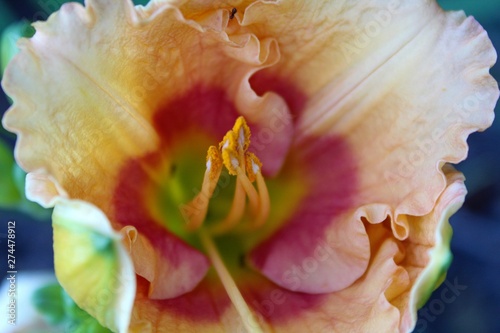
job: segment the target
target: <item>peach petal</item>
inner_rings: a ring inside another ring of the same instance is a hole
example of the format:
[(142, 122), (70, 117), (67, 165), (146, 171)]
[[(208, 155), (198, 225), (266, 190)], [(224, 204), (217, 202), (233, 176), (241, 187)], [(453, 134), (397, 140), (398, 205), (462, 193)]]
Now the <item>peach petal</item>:
[(250, 254), (253, 265), (276, 284), (294, 291), (318, 294), (339, 291), (349, 286), (365, 273), (370, 257), (370, 248), (369, 239), (363, 224), (363, 217), (356, 213), (355, 203), (358, 195), (357, 170), (351, 149), (342, 138), (312, 137), (292, 152), (288, 162), (298, 167), (307, 193), (296, 207), (290, 207), (291, 215), (282, 228), (256, 247)]
[[(281, 131), (274, 141), (264, 144), (261, 152), (262, 160), (268, 161), (265, 172), (272, 175), (280, 169), (291, 141), (292, 127), (288, 109), (283, 99), (275, 94), (260, 97), (255, 94), (248, 83), (249, 76), (258, 69), (277, 63), (280, 54), (272, 40), (259, 40), (251, 34), (241, 34), (231, 39), (224, 31), (228, 23), (227, 10), (217, 10), (200, 17), (200, 23), (184, 18), (179, 10), (166, 2), (153, 2), (145, 7), (133, 7), (131, 2), (126, 0), (115, 1), (88, 0), (85, 7), (75, 3), (66, 4), (46, 22), (36, 23), (37, 32), (33, 38), (19, 42), (21, 51), (8, 67), (2, 82), (6, 92), (13, 98), (14, 104), (3, 119), (4, 126), (18, 135), (15, 158), (27, 173), (46, 169), (47, 178), (29, 181), (28, 197), (48, 206), (61, 194), (53, 184), (60, 184), (69, 198), (82, 200), (95, 205), (110, 217), (113, 216), (112, 200), (121, 170), (127, 162), (142, 157), (159, 148), (159, 136), (152, 123), (154, 117), (162, 107), (195, 86), (212, 88), (227, 92), (227, 99), (237, 105), (237, 112), (244, 115), (258, 128), (270, 127), (279, 116)], [(164, 271), (160, 276), (173, 273), (171, 269), (160, 265), (157, 272)], [(122, 227), (112, 218), (111, 223), (118, 229)], [(204, 125), (201, 117), (197, 123)]]
[[(359, 165), (360, 191), (357, 206), (377, 204), (388, 205), (392, 217), (392, 228), (397, 238), (404, 239), (409, 235), (408, 219), (412, 216), (420, 216), (430, 212), (446, 184), (441, 168), (445, 162), (457, 163), (465, 158), (467, 151), (465, 140), (470, 133), (487, 128), (493, 120), (493, 109), (499, 94), (497, 85), (487, 70), (496, 62), (496, 54), (486, 33), (476, 21), (459, 12), (444, 13), (434, 1), (374, 1), (369, 3), (308, 1), (254, 2), (246, 9), (242, 21), (242, 31), (249, 31), (261, 38), (274, 38), (280, 47), (281, 59), (279, 63), (256, 74), (255, 84), (266, 85), (266, 77), (277, 77), (281, 80), (295, 82), (308, 98), (302, 109), (297, 111), (297, 139), (292, 148), (312, 135), (330, 135), (346, 137), (356, 154), (355, 159)], [(279, 86), (273, 88), (272, 83), (266, 89), (277, 90)]]
[(413, 217), (408, 220), (410, 231), (406, 241), (399, 241), (392, 233), (390, 219), (384, 206), (375, 206), (360, 208), (355, 215), (369, 218), (365, 220), (365, 226), (370, 239), (371, 257), (369, 266), (365, 274), (352, 285), (340, 291), (308, 298), (304, 295), (291, 292), (258, 280), (248, 283), (249, 302), (266, 317), (266, 322), (271, 324), (275, 332), (336, 332), (353, 331), (366, 332), (375, 330), (386, 332), (409, 332), (415, 327), (417, 310), (426, 300), (429, 295), (443, 280), (443, 275), (450, 261), (449, 245), (451, 230), (448, 219), (462, 204), (466, 193), (463, 175), (447, 165), (444, 169), (448, 185), (440, 196), (433, 211), (423, 217)]
[(157, 259), (153, 247), (147, 238), (139, 234), (136, 228), (131, 226), (128, 226), (121, 229), (120, 233), (123, 235), (123, 242), (128, 251), (131, 256), (136, 274), (140, 275), (150, 282), (154, 280), (155, 274), (157, 267)]
[[(276, 63), (280, 57), (273, 40), (260, 41), (250, 34), (241, 34), (232, 41), (224, 31), (228, 21), (220, 18), (228, 11), (222, 10), (211, 12), (202, 23), (184, 19), (178, 9), (165, 2), (152, 2), (147, 7), (134, 8), (129, 1), (121, 0), (112, 4), (106, 1), (90, 0), (85, 8), (78, 4), (66, 4), (45, 23), (36, 23), (37, 32), (32, 39), (19, 42), (21, 51), (8, 67), (3, 80), (4, 89), (16, 102), (3, 119), (4, 126), (18, 134), (19, 138), (16, 148), (16, 158), (23, 169), (28, 172), (44, 167), (67, 190), (70, 196), (90, 201), (98, 205), (108, 202), (110, 193), (104, 189), (113, 188), (114, 175), (125, 160), (142, 155), (158, 146), (158, 138), (150, 122), (158, 109), (194, 85), (206, 85), (223, 89), (236, 104), (240, 113), (246, 116), (250, 122), (261, 123), (262, 128), (273, 128), (277, 117), (283, 124), (273, 140), (258, 147), (267, 162), (266, 173), (275, 174), (284, 162), (284, 154), (291, 142), (291, 124), (286, 103), (275, 94), (259, 98), (248, 85), (248, 77), (258, 69)], [(200, 58), (213, 60), (205, 63), (198, 62)], [(106, 211), (110, 207), (99, 207)]]
[(410, 330), (416, 323), (416, 310), (425, 304), (431, 293), (435, 289), (443, 282), (446, 275), (446, 271), (451, 261), (450, 243), (452, 232), (448, 219), (462, 206), (466, 193), (463, 175), (447, 165), (445, 171), (447, 186), (439, 198), (432, 212), (422, 217), (414, 217), (410, 219), (410, 230), (405, 258), (399, 264), (408, 272), (412, 287), (389, 301), (401, 310), (402, 316), (400, 327), (401, 331)]
[(26, 175), (26, 193), (27, 199), (37, 203), (46, 208), (54, 207), (57, 198), (59, 197), (68, 198), (68, 194), (66, 192), (57, 182), (54, 178), (42, 170), (38, 170), (31, 172)]

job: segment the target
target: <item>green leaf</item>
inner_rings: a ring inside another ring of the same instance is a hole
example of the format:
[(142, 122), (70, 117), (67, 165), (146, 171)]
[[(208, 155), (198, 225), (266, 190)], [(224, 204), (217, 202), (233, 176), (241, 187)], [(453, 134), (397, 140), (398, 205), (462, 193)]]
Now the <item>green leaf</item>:
[(17, 45), (16, 44), (19, 38), (24, 37), (31, 37), (34, 35), (35, 31), (28, 21), (24, 20), (12, 24), (5, 29), (1, 37), (0, 44), (0, 66), (2, 75), (7, 65), (14, 56), (18, 51)]
[(71, 332), (78, 333), (113, 333), (109, 329), (105, 328), (98, 323), (95, 319), (88, 315), (87, 319), (73, 326), (74, 328), (75, 329)]
[(16, 165), (11, 150), (6, 143), (0, 140), (0, 170), (3, 170), (0, 173), (0, 207), (5, 208), (10, 208), (15, 206), (19, 204), (22, 199), (22, 195), (18, 188), (18, 186), (14, 180), (13, 175), (14, 166)]
[(32, 298), (33, 304), (42, 316), (46, 319), (49, 324), (54, 325), (59, 324), (66, 320), (65, 305), (63, 300), (64, 292), (59, 284), (51, 284), (37, 290), (34, 294)]
[(100, 325), (98, 321), (76, 305), (76, 304), (58, 283), (54, 283), (41, 288), (34, 293), (32, 300), (34, 305), (37, 310), (50, 325), (55, 326), (65, 326), (69, 332), (94, 333), (111, 333), (111, 331)]
[(13, 157), (12, 151), (5, 142), (0, 139), (0, 170), (2, 170), (0, 173), (0, 208), (11, 209), (17, 210), (27, 214), (38, 220), (49, 220), (52, 209), (46, 209), (33, 202), (27, 200), (24, 194), (26, 173), (17, 165)]

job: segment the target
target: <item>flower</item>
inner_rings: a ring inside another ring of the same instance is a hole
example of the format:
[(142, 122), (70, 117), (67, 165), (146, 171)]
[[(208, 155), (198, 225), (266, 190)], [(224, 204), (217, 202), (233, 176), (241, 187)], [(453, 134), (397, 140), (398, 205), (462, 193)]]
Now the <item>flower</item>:
[(135, 7), (127, 0), (88, 0), (85, 7), (69, 3), (43, 23), (35, 23), (36, 36), (20, 43), (21, 52), (7, 68), (2, 86), (15, 102), (2, 121), (6, 128), (18, 134), (15, 159), (27, 173), (26, 196), (46, 207), (53, 207), (55, 267), (58, 280), (77, 304), (114, 332), (214, 331), (253, 332), (410, 331), (416, 323), (416, 310), (443, 279), (450, 261), (448, 217), (460, 207), (466, 193), (462, 175), (449, 165), (465, 159), (467, 135), (490, 126), (499, 88), (488, 72), (497, 57), (483, 28), (462, 13), (444, 13), (433, 1), (353, 2), (295, 1), (152, 1), (145, 7)]

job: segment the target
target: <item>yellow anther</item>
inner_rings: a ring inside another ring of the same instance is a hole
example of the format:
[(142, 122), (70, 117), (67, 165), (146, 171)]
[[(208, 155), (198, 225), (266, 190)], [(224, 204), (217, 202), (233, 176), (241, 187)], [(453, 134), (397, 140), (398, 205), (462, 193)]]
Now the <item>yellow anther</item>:
[(229, 130), (226, 134), (223, 139), (219, 144), (219, 148), (222, 152), (225, 150), (230, 149), (236, 151), (237, 151), (238, 146), (236, 136), (235, 138), (235, 133), (231, 130)]
[(238, 148), (239, 151), (246, 152), (250, 144), (250, 138), (251, 134), (250, 129), (247, 124), (245, 120), (241, 115), (240, 117), (238, 117), (232, 130), (235, 134), (237, 140)]
[(207, 170), (209, 174), (209, 177), (211, 181), (217, 181), (219, 177), (223, 162), (221, 154), (219, 150), (214, 146), (210, 146), (207, 152), (206, 163)]
[(247, 153), (245, 156), (246, 161), (245, 162), (246, 172), (248, 177), (251, 182), (254, 182), (256, 178), (257, 173), (259, 173), (263, 164), (261, 162), (255, 154), (251, 153)]
[(222, 158), (224, 166), (226, 167), (230, 175), (238, 175), (238, 168), (240, 168), (240, 163), (238, 155), (236, 151), (232, 149), (228, 148), (227, 149), (223, 149), (222, 154)]

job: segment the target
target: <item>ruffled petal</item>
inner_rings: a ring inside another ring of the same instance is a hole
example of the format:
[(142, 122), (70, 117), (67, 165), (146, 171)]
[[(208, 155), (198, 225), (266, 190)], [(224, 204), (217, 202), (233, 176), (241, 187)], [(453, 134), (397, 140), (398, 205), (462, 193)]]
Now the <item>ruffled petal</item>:
[[(118, 75), (120, 66), (124, 66), (111, 51), (115, 46), (109, 43), (92, 43), (90, 38), (102, 39), (103, 33), (120, 35), (114, 27), (114, 16), (124, 17), (127, 10), (123, 1), (103, 11), (109, 15), (112, 8), (116, 13), (105, 20), (95, 7), (96, 3), (90, 2), (91, 10), (84, 10), (79, 4), (68, 4), (62, 7), (61, 11), (51, 16), (48, 22), (35, 24), (37, 31), (33, 39), (19, 41), (20, 52), (8, 66), (2, 83), (5, 90), (14, 100), (14, 106), (4, 115), (3, 126), (19, 135), (15, 152), (16, 159), (22, 168), (29, 172), (42, 169), (56, 179), (72, 198), (78, 198), (93, 202), (103, 208), (103, 203), (109, 201), (109, 187), (112, 183), (117, 169), (126, 158), (137, 155), (155, 146), (156, 134), (144, 117), (146, 112), (123, 97), (137, 84)], [(102, 61), (105, 57), (114, 62), (115, 67), (107, 67)], [(41, 188), (37, 188), (37, 193), (31, 196), (42, 195)], [(47, 193), (52, 185), (47, 182)], [(83, 31), (93, 31), (90, 35)]]
[(254, 266), (275, 283), (290, 290), (311, 293), (327, 293), (341, 290), (349, 286), (365, 272), (370, 258), (370, 246), (368, 236), (363, 224), (363, 215), (357, 213), (355, 203), (358, 194), (357, 169), (351, 149), (342, 138), (312, 138), (299, 146), (292, 152), (287, 164), (299, 169), (294, 176), (303, 180), (306, 193), (299, 203), (293, 206), (289, 206), (290, 216), (279, 230), (252, 251), (251, 259)]
[(240, 332), (243, 328), (241, 319), (232, 304), (226, 292), (217, 277), (213, 275), (206, 279), (192, 292), (171, 300), (153, 300), (148, 297), (148, 283), (143, 279), (138, 279), (137, 286), (137, 293), (129, 333), (179, 332)]
[[(242, 281), (241, 288), (246, 300), (259, 315), (265, 326), (271, 327), (272, 332), (322, 333), (337, 332), (397, 332), (400, 318), (400, 311), (388, 302), (384, 293), (389, 289), (392, 279), (405, 274), (404, 270), (395, 263), (394, 258), (400, 255), (400, 249), (395, 239), (390, 237), (390, 231), (380, 224), (376, 224), (375, 228), (378, 232), (369, 232), (372, 255), (368, 269), (358, 280), (348, 287), (340, 291), (321, 295), (316, 295), (294, 292), (273, 284), (261, 277), (251, 276), (247, 279)], [(318, 261), (320, 267), (322, 262)]]
[(134, 268), (129, 256), (121, 242), (121, 236), (112, 230), (110, 222), (102, 212), (94, 206), (82, 201), (59, 198), (56, 202), (53, 215), (54, 243), (54, 260), (56, 275), (63, 288), (69, 293), (78, 306), (94, 317), (104, 326), (116, 332), (127, 332), (130, 320), (136, 289)]
[[(228, 22), (227, 11), (220, 10), (207, 14), (208, 19), (199, 24), (184, 19), (178, 10), (165, 2), (152, 2), (147, 8), (134, 8), (128, 0), (113, 2), (90, 0), (85, 8), (78, 4), (66, 4), (45, 23), (36, 23), (36, 36), (19, 44), (21, 51), (8, 66), (3, 81), (4, 90), (14, 99), (14, 105), (5, 115), (3, 123), (6, 128), (17, 133), (19, 137), (16, 149), (16, 157), (20, 165), (28, 172), (43, 168), (53, 176), (72, 197), (92, 202), (107, 212), (110, 207), (102, 207), (107, 203), (117, 171), (125, 160), (144, 155), (158, 147), (159, 136), (152, 124), (152, 118), (167, 104), (195, 86), (216, 88), (227, 92), (226, 98), (234, 103), (238, 113), (244, 115), (259, 128), (266, 128), (277, 119), (284, 123), (279, 137), (258, 147), (262, 159), (269, 160), (266, 172), (275, 173), (281, 167), (288, 147), (291, 143), (292, 127), (286, 104), (276, 95), (258, 97), (250, 88), (248, 78), (255, 69), (277, 62), (278, 55), (275, 44), (269, 41), (260, 41), (249, 34), (230, 40), (224, 30)], [(202, 127), (204, 119), (200, 118), (195, 121)]]
[(405, 248), (405, 258), (398, 264), (407, 270), (411, 285), (411, 289), (393, 288), (392, 293), (386, 295), (390, 302), (398, 308), (402, 314), (400, 326), (401, 331), (407, 331), (414, 327), (417, 317), (417, 309), (423, 306), (435, 289), (445, 280), (448, 267), (451, 263), (452, 257), (450, 250), (450, 245), (452, 230), (448, 220), (462, 205), (466, 194), (463, 175), (447, 164), (445, 171), (447, 186), (439, 198), (432, 212), (422, 217), (414, 217), (409, 221), (410, 231)]
[[(176, 292), (165, 290), (174, 287), (164, 277), (192, 273), (194, 281), (199, 282), (209, 265), (203, 255), (165, 230), (158, 233), (161, 217), (124, 224), (118, 217), (116, 202), (127, 200), (119, 198), (121, 177), (130, 164), (141, 160), (144, 173), (151, 177), (150, 166), (143, 161), (153, 153), (168, 154), (177, 147), (169, 138), (181, 141), (185, 133), (180, 128), (204, 132), (206, 127), (215, 128), (207, 134), (220, 141), (220, 134), (228, 130), (238, 115), (245, 115), (259, 139), (260, 130), (279, 129), (271, 140), (255, 140), (251, 150), (258, 152), (268, 174), (274, 174), (281, 168), (292, 140), (292, 123), (288, 108), (283, 99), (274, 94), (258, 97), (251, 88), (247, 78), (255, 71), (276, 62), (280, 56), (272, 39), (260, 41), (249, 33), (229, 38), (225, 31), (229, 21), (227, 10), (219, 9), (209, 12), (198, 22), (185, 19), (178, 9), (165, 2), (152, 2), (146, 7), (133, 7), (129, 0), (115, 1), (89, 0), (84, 7), (76, 3), (66, 4), (46, 22), (35, 24), (37, 31), (33, 39), (20, 41), (21, 51), (8, 67), (3, 82), (5, 90), (15, 102), (3, 119), (5, 127), (17, 133), (16, 158), (21, 166), (30, 173), (27, 196), (49, 208), (58, 196), (83, 200), (95, 205), (105, 213), (116, 230), (140, 222), (158, 227), (147, 227), (148, 239), (160, 258), (154, 281), (163, 281), (163, 287), (153, 284), (157, 297), (172, 297), (192, 289), (196, 283), (178, 288)], [(138, 210), (145, 200), (141, 197), (124, 214)], [(178, 255), (176, 262), (172, 265), (174, 253)], [(183, 97), (187, 104), (177, 104)], [(136, 194), (143, 190), (131, 187)], [(139, 235), (146, 232), (138, 228)]]
[[(375, 223), (370, 223), (367, 218), (363, 220), (370, 240), (371, 256), (370, 262), (365, 274), (350, 286), (340, 291), (321, 295), (307, 295), (286, 290), (257, 278), (242, 283), (242, 290), (248, 302), (276, 332), (372, 332), (409, 332), (415, 327), (417, 310), (427, 299), (432, 291), (443, 281), (451, 259), (449, 248), (451, 229), (447, 219), (462, 205), (466, 193), (463, 175), (447, 165), (445, 171), (447, 186), (439, 198), (432, 212), (422, 217), (414, 217), (409, 221), (410, 233), (407, 240), (401, 242), (392, 234), (390, 219)], [(316, 270), (321, 271), (323, 262), (317, 258)], [(378, 220), (378, 216), (370, 216), (374, 220)], [(361, 215), (367, 212), (356, 212)], [(323, 253), (329, 253), (322, 248)], [(308, 272), (314, 275), (316, 271)]]
[[(261, 91), (282, 89), (283, 82), (293, 82), (307, 97), (307, 102), (297, 111), (297, 144), (313, 136), (344, 136), (353, 150), (358, 168), (359, 186), (358, 206), (383, 204), (376, 209), (386, 210), (394, 216), (392, 229), (399, 239), (405, 239), (409, 233), (407, 216), (428, 214), (446, 185), (441, 168), (444, 162), (456, 163), (464, 159), (467, 152), (466, 137), (472, 132), (487, 128), (493, 120), (493, 109), (498, 96), (498, 86), (487, 70), (496, 62), (496, 54), (486, 33), (476, 21), (459, 12), (445, 13), (432, 1), (373, 1), (369, 3), (309, 1), (264, 1), (254, 3), (246, 9), (241, 25), (261, 38), (276, 38), (282, 57), (279, 63), (255, 74), (254, 88)], [(371, 214), (381, 214), (372, 210)]]

